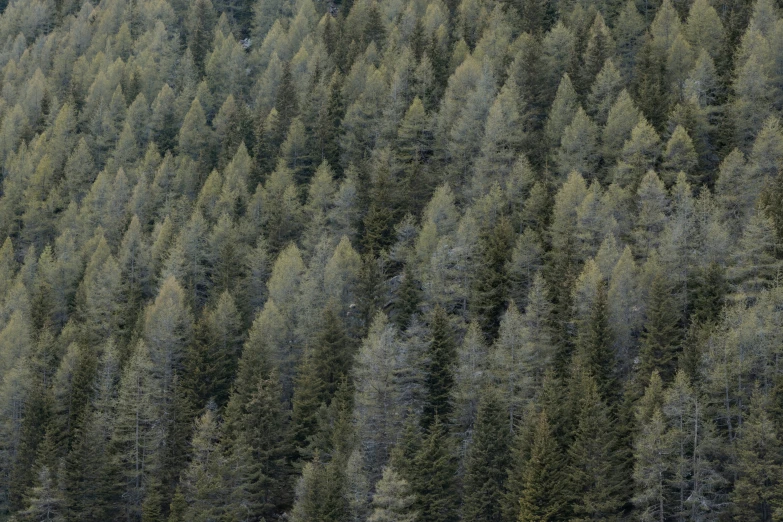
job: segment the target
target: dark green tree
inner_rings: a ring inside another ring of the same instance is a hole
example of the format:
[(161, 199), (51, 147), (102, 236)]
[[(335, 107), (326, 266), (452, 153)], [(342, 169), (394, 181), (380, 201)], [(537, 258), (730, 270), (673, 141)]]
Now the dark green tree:
[(608, 301), (606, 283), (600, 282), (598, 286), (589, 319), (583, 324), (579, 326), (579, 336), (577, 342), (577, 349), (584, 367), (595, 380), (600, 395), (604, 401), (612, 402), (617, 398), (616, 379), (615, 375), (616, 369), (611, 330), (609, 324)]
[(564, 463), (546, 412), (542, 412), (536, 416), (530, 452), (530, 456), (525, 468), (520, 499), (519, 522), (546, 521), (558, 520), (563, 516), (567, 500), (564, 479)]
[(457, 487), (457, 461), (453, 453), (454, 449), (445, 426), (436, 418), (425, 437), (413, 461), (413, 468), (410, 480), (411, 486), (416, 498), (413, 506), (421, 520), (425, 520), (433, 522), (454, 522), (458, 521), (459, 493)]
[(502, 505), (506, 490), (505, 485), (507, 477), (506, 470), (511, 453), (511, 437), (506, 416), (506, 411), (500, 399), (494, 391), (488, 389), (483, 392), (476, 420), (473, 439), (466, 458), (463, 482), (464, 493), (462, 511), (462, 520), (473, 520), (479, 522), (499, 522), (503, 520)]
[(781, 465), (783, 465), (783, 447), (780, 442), (779, 435), (767, 411), (769, 407), (769, 400), (760, 389), (756, 388), (751, 402), (749, 414), (743, 424), (737, 450), (738, 461), (736, 470), (738, 474), (732, 494), (734, 504), (733, 515), (739, 519), (752, 519), (767, 522), (775, 519), (777, 513), (783, 506), (783, 481), (781, 481)]
[(678, 307), (671, 284), (663, 273), (659, 273), (653, 278), (649, 292), (645, 323), (641, 338), (639, 375), (644, 379), (654, 370), (658, 371), (665, 382), (669, 382), (674, 375), (676, 367), (676, 359), (681, 348), (682, 334), (681, 319)]
[(412, 268), (406, 264), (401, 275), (402, 280), (397, 290), (394, 305), (396, 313), (394, 317), (394, 321), (400, 329), (407, 328), (413, 315), (419, 312), (419, 307), (421, 303), (421, 293), (420, 282), (416, 280)]
[(454, 367), (456, 363), (456, 345), (452, 337), (450, 324), (448, 315), (442, 307), (437, 306), (432, 314), (429, 326), (430, 335), (424, 383), (424, 403), (421, 418), (422, 428), (426, 431), (432, 427), (436, 419), (445, 424), (449, 423), (453, 407), (451, 397), (454, 385)]
[(478, 264), (472, 291), (471, 307), (473, 316), (489, 339), (495, 339), (500, 323), (500, 319), (507, 305), (508, 287), (508, 276), (506, 272), (507, 265), (511, 260), (514, 244), (514, 236), (510, 221), (503, 216), (493, 227), (484, 231), (480, 239), (481, 249), (481, 257)]
[(578, 408), (574, 441), (568, 451), (569, 461), (565, 471), (567, 478), (567, 494), (570, 498), (569, 504), (576, 520), (615, 520), (620, 516), (622, 508), (626, 501), (624, 477), (621, 472), (622, 468), (619, 458), (622, 454), (618, 450), (618, 442), (616, 434), (612, 428), (613, 420), (611, 413), (599, 394), (596, 380), (589, 375), (582, 379), (575, 379), (581, 396)]
[(213, 41), (212, 32), (217, 20), (213, 5), (210, 0), (197, 0), (191, 3), (187, 15), (186, 23), (187, 33), (187, 42), (192, 54), (194, 62), (200, 74), (204, 75), (205, 61)]

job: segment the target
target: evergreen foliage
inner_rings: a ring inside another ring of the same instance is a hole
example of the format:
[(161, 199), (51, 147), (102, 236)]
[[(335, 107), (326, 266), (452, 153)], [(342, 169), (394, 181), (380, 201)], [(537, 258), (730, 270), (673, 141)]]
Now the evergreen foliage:
[(783, 518), (783, 373), (780, 362), (783, 248), (783, 11), (775, 0), (710, 1), (396, 0), (101, 0), (0, 0), (0, 520), (405, 522), (559, 520), (777, 520)]

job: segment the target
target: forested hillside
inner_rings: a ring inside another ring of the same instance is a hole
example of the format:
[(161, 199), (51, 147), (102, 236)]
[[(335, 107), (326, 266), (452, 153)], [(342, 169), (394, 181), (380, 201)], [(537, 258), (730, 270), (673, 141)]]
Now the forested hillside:
[(2, 0), (0, 10), (0, 521), (520, 522), (557, 520), (768, 521), (783, 519), (783, 286), (783, 2), (773, 0), (96, 0)]

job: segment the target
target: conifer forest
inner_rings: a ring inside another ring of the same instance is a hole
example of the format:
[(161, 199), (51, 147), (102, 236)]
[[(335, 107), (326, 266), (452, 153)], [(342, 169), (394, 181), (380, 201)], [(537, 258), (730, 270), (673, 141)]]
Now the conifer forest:
[(0, 522), (306, 522), (783, 521), (783, 0), (0, 0)]

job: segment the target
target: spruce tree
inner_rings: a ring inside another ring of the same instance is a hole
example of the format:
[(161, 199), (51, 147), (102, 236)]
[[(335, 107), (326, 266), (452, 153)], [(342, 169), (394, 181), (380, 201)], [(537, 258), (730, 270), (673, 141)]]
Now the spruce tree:
[(734, 505), (732, 512), (735, 517), (767, 521), (774, 520), (783, 500), (783, 485), (780, 478), (783, 461), (783, 448), (779, 439), (779, 433), (775, 428), (768, 412), (770, 399), (757, 387), (754, 392), (748, 416), (743, 423), (738, 446), (737, 478), (731, 495)]
[(426, 520), (434, 522), (454, 522), (458, 520), (459, 493), (457, 487), (457, 461), (453, 453), (454, 449), (450, 441), (446, 426), (436, 417), (425, 435), (420, 447), (413, 460), (410, 482), (416, 499), (413, 506), (421, 520)]
[(107, 427), (98, 413), (94, 413), (83, 422), (76, 434), (73, 447), (66, 457), (64, 465), (64, 498), (68, 516), (82, 520), (106, 520), (115, 516), (118, 500), (116, 465), (112, 461), (104, 431)]
[(595, 299), (592, 305), (589, 318), (585, 324), (580, 325), (577, 347), (583, 365), (595, 381), (600, 395), (603, 400), (612, 403), (617, 396), (615, 377), (616, 368), (612, 335), (609, 324), (609, 318), (608, 301), (606, 284), (602, 282), (598, 285)]
[[(275, 101), (275, 108), (277, 115), (275, 126), (272, 130), (272, 142), (278, 146), (282, 145), (286, 134), (291, 126), (292, 121), (299, 114), (299, 103), (293, 79), (290, 62), (286, 62), (283, 67), (283, 71), (278, 88)], [(276, 155), (277, 150), (273, 150), (272, 153)]]
[(514, 237), (510, 222), (507, 218), (502, 217), (492, 229), (485, 231), (480, 239), (482, 253), (473, 284), (472, 295), (472, 314), (478, 322), (486, 336), (491, 339), (495, 338), (500, 324), (500, 318), (507, 304), (508, 288), (508, 277), (506, 271), (506, 266), (511, 259)]
[(566, 506), (566, 494), (563, 479), (563, 460), (547, 416), (546, 412), (541, 412), (535, 418), (530, 456), (524, 471), (521, 494), (519, 501), (520, 507), (518, 521), (523, 522), (558, 520), (564, 513)]
[(567, 493), (570, 497), (571, 510), (577, 520), (612, 520), (618, 518), (625, 502), (623, 478), (617, 436), (612, 427), (613, 419), (607, 406), (599, 393), (595, 378), (590, 376), (585, 379), (573, 379), (574, 384), (578, 386), (581, 397), (578, 407), (574, 441), (568, 450), (569, 460), (565, 473), (567, 477)]
[(38, 473), (37, 484), (31, 491), (29, 496), (26, 501), (26, 508), (22, 510), (18, 513), (22, 520), (45, 520), (55, 522), (63, 522), (66, 520), (64, 503), (61, 492), (58, 487), (56, 474), (52, 473), (48, 467), (44, 465)]
[(410, 323), (412, 317), (418, 312), (421, 299), (420, 283), (415, 278), (413, 269), (406, 263), (402, 273), (402, 281), (398, 289), (394, 307), (397, 313), (394, 317), (395, 322), (400, 329), (405, 329)]
[(220, 296), (214, 308), (207, 311), (200, 324), (203, 330), (200, 348), (189, 354), (190, 366), (188, 373), (185, 377), (185, 385), (189, 387), (194, 394), (195, 404), (204, 404), (213, 399), (218, 406), (222, 406), (228, 401), (232, 381), (235, 374), (243, 339), (241, 331), (241, 318), (232, 297), (228, 292), (223, 292)]
[(187, 17), (187, 29), (188, 43), (193, 56), (193, 60), (202, 75), (204, 71), (205, 61), (212, 41), (211, 32), (216, 20), (215, 12), (211, 0), (197, 0), (191, 4)]
[(442, 423), (449, 423), (453, 409), (452, 396), (454, 385), (454, 368), (456, 361), (456, 347), (450, 331), (451, 329), (448, 316), (443, 308), (437, 306), (432, 315), (430, 323), (430, 336), (424, 385), (424, 403), (421, 418), (421, 425), (425, 431), (429, 429), (438, 417)]
[(474, 430), (474, 435), (465, 462), (465, 474), (463, 480), (464, 495), (462, 509), (462, 519), (480, 522), (499, 522), (503, 520), (502, 504), (505, 493), (506, 474), (505, 470), (511, 453), (511, 433), (508, 428), (505, 409), (497, 393), (490, 389), (485, 389), (479, 407)]
[(312, 349), (304, 354), (300, 363), (294, 383), (294, 392), (292, 402), (292, 442), (296, 447), (300, 459), (306, 460), (312, 457), (314, 443), (313, 438), (317, 431), (320, 408), (326, 405), (325, 383), (320, 372), (320, 362)]
[(671, 286), (664, 274), (660, 273), (654, 276), (649, 291), (646, 316), (641, 342), (639, 375), (645, 378), (654, 370), (658, 371), (664, 381), (669, 381), (673, 377), (682, 336), (680, 323), (681, 319)]

